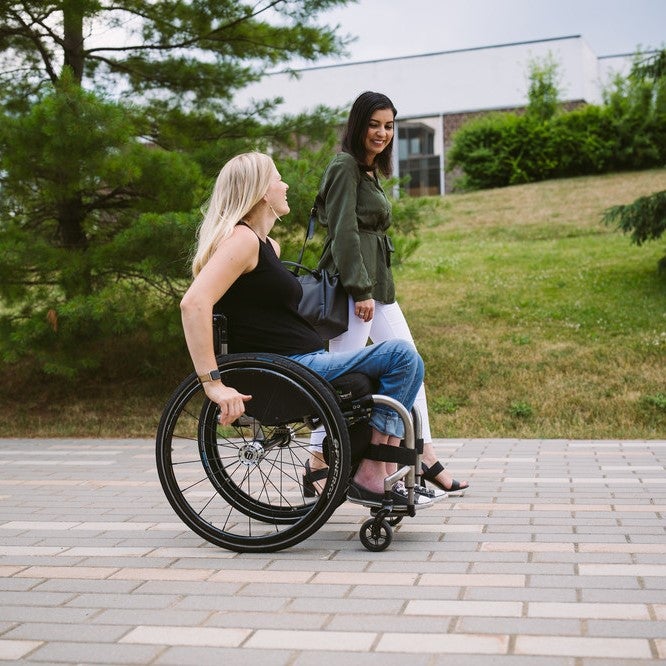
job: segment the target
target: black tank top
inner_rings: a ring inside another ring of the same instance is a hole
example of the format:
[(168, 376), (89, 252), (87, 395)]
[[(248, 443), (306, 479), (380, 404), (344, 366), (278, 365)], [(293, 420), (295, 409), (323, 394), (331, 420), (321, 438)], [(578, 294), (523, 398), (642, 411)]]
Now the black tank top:
[(285, 355), (307, 353), (324, 349), (324, 342), (312, 326), (298, 314), (298, 307), (302, 294), (300, 282), (285, 268), (276, 254), (271, 242), (259, 239), (259, 253), (258, 264), (251, 272), (241, 275), (214, 306), (214, 312), (224, 314), (227, 318), (229, 351), (234, 353), (247, 352), (270, 352)]

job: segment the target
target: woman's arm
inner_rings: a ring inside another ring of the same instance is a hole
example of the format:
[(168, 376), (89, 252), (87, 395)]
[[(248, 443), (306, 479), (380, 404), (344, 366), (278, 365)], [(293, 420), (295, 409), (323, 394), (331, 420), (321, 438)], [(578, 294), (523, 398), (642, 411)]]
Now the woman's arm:
[[(193, 281), (181, 301), (181, 317), (187, 345), (196, 373), (202, 375), (217, 367), (213, 343), (212, 320), (214, 305), (241, 275), (254, 269), (258, 263), (259, 241), (255, 234), (247, 227), (237, 226), (230, 237), (221, 242), (209, 260)], [(219, 380), (204, 382), (203, 387), (208, 398), (220, 406), (220, 424), (229, 425), (244, 412), (244, 404), (251, 396), (240, 394), (235, 389), (226, 386)]]
[(331, 241), (330, 251), (346, 291), (357, 301), (363, 301), (372, 298), (372, 282), (365, 265), (361, 247), (357, 216), (358, 188), (361, 176), (357, 164), (349, 155), (343, 162), (339, 157), (330, 167), (325, 177), (324, 196), (325, 221)]

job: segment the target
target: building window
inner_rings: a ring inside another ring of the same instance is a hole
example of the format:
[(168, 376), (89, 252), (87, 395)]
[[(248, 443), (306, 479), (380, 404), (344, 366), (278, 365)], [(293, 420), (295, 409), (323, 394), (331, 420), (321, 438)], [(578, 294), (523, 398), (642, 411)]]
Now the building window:
[(440, 157), (434, 153), (434, 147), (435, 131), (430, 127), (422, 123), (414, 122), (400, 122), (398, 126), (398, 138), (399, 170), (401, 178), (408, 177), (406, 189), (410, 195), (419, 196), (440, 194), (440, 180), (441, 170)]

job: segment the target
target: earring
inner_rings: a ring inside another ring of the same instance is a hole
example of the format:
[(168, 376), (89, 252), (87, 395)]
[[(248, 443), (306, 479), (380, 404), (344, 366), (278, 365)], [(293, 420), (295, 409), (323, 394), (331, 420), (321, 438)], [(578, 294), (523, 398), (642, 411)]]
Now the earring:
[(267, 200), (267, 203), (273, 214), (274, 214), (278, 221), (281, 221), (281, 219), (279, 215), (276, 212), (270, 203)]

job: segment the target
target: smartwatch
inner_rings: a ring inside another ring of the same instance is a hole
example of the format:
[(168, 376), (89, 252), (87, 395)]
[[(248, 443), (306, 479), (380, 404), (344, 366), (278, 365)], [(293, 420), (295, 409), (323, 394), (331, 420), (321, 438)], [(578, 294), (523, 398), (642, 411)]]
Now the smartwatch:
[(221, 379), (221, 375), (219, 369), (214, 369), (206, 373), (198, 376), (198, 378), (202, 384), (203, 383)]

